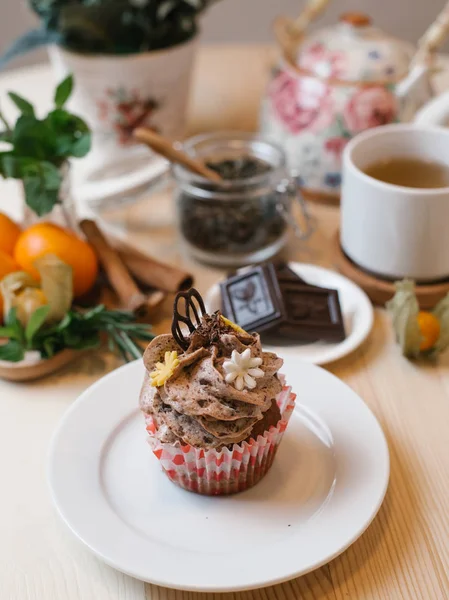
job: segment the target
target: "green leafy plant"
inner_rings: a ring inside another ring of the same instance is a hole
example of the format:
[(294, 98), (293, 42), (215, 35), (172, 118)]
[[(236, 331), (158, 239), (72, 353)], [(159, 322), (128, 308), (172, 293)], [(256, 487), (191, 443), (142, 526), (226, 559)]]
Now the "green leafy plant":
[(142, 349), (139, 343), (149, 341), (154, 338), (149, 325), (136, 323), (133, 313), (127, 311), (113, 310), (106, 309), (102, 304), (94, 308), (85, 310), (77, 309), (71, 309), (59, 323), (52, 325), (44, 323), (50, 309), (47, 305), (39, 307), (33, 314), (24, 328), (17, 316), (15, 307), (10, 310), (5, 321), (5, 326), (0, 328), (0, 338), (7, 338), (7, 342), (0, 346), (0, 360), (15, 362), (23, 360), (27, 351), (40, 351), (42, 358), (47, 359), (65, 349), (81, 350), (95, 348), (101, 345), (102, 339), (106, 339), (109, 349), (120, 354), (126, 362), (141, 357)]
[(171, 47), (184, 42), (193, 37), (198, 32), (198, 16), (215, 0), (29, 0), (30, 6), (41, 19), (42, 27), (26, 34), (14, 43), (0, 59), (0, 68), (11, 59), (43, 45), (55, 43), (75, 52), (88, 53), (119, 54), (137, 53)]
[(19, 110), (20, 115), (14, 126), (10, 126), (4, 115), (0, 111), (0, 120), (5, 128), (0, 134), (0, 140), (9, 144), (10, 148), (0, 153), (0, 175), (5, 178), (21, 179), (23, 183), (26, 203), (39, 217), (49, 213), (60, 200), (60, 193), (63, 177), (62, 168), (68, 159), (73, 157), (78, 158), (84, 157), (89, 152), (91, 145), (91, 134), (88, 126), (82, 119), (67, 111), (64, 107), (72, 92), (73, 86), (73, 76), (69, 76), (57, 86), (54, 97), (54, 109), (43, 119), (38, 118), (31, 103), (17, 94), (10, 91), (9, 97)]

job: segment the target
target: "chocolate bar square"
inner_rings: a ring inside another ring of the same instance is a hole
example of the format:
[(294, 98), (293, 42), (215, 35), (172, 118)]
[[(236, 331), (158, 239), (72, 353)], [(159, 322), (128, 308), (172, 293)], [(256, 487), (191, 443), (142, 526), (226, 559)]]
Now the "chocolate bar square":
[(306, 281), (299, 276), (289, 267), (287, 263), (278, 263), (275, 265), (276, 273), (279, 284), (297, 282), (301, 283), (305, 285), (308, 285)]
[(311, 342), (319, 340), (333, 342), (343, 341), (346, 337), (343, 319), (337, 290), (309, 286), (298, 283), (284, 283), (281, 287), (287, 315), (275, 332), (279, 335), (287, 337), (295, 340)]
[(252, 268), (231, 278), (220, 284), (223, 308), (223, 314), (243, 328), (248, 331), (256, 331), (260, 332), (277, 326), (285, 319), (286, 313), (275, 269), (272, 263)]

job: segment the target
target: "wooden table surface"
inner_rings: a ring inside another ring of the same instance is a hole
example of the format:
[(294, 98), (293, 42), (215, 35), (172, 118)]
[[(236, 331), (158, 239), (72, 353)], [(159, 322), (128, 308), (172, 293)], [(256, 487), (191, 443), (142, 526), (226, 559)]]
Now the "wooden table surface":
[[(449, 597), (449, 455), (448, 448), (449, 412), (449, 353), (436, 365), (414, 365), (399, 355), (385, 311), (376, 310), (375, 323), (369, 340), (350, 356), (326, 367), (353, 388), (365, 401), (377, 417), (387, 437), (391, 455), (391, 480), (384, 503), (377, 517), (362, 537), (340, 556), (327, 565), (306, 576), (275, 587), (238, 594), (200, 594), (168, 590), (134, 580), (105, 565), (78, 542), (62, 523), (52, 507), (45, 474), (48, 445), (52, 433), (65, 410), (86, 387), (117, 364), (114, 358), (96, 354), (83, 358), (51, 377), (41, 381), (22, 385), (0, 382), (0, 448), (2, 483), (0, 490), (0, 600), (353, 600), (400, 600), (404, 599), (443, 600)], [(222, 128), (251, 129), (256, 127), (258, 101), (270, 63), (271, 50), (263, 47), (216, 47), (201, 50), (198, 62), (191, 109), (190, 126), (192, 131)], [(166, 191), (162, 211), (150, 200), (121, 211), (111, 212), (105, 217), (125, 228), (139, 244), (166, 260), (179, 261), (195, 273), (198, 288), (203, 291), (220, 276), (220, 272), (192, 263), (179, 251), (173, 225), (173, 213), (170, 196)], [(292, 259), (332, 267), (331, 240), (338, 225), (338, 208), (313, 206), (319, 229), (308, 243), (291, 242), (287, 254)], [(51, 78), (45, 66), (4, 75), (0, 81), (0, 98), (8, 88), (32, 96), (43, 106), (49, 99)], [(20, 211), (15, 183), (0, 183), (1, 206), (16, 214)], [(170, 309), (165, 307), (158, 316), (157, 332), (165, 331)], [(446, 80), (440, 75), (440, 87)]]

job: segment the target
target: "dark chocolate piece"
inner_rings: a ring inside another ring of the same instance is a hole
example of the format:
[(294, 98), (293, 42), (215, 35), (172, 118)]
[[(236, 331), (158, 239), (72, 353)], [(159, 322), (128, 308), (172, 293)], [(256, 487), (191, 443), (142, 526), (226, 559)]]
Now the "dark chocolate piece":
[(246, 330), (260, 332), (277, 326), (287, 317), (275, 269), (273, 264), (254, 267), (227, 280), (220, 284), (224, 315)]
[(277, 334), (294, 340), (311, 342), (319, 340), (333, 342), (343, 341), (346, 337), (343, 319), (337, 290), (309, 286), (298, 283), (283, 283), (282, 290), (287, 316), (276, 330)]
[(279, 263), (275, 265), (276, 273), (279, 284), (286, 283), (294, 282), (298, 282), (303, 284), (308, 285), (306, 281), (299, 276), (289, 267), (287, 263)]
[[(201, 318), (206, 312), (204, 301), (199, 293), (196, 289), (192, 288), (186, 292), (179, 292), (176, 296), (174, 303), (174, 315), (172, 325), (172, 334), (175, 340), (182, 349), (186, 350), (190, 343), (189, 337), (201, 323)], [(185, 333), (181, 328), (181, 322), (188, 326), (189, 335), (185, 335)], [(183, 312), (179, 311), (181, 301), (184, 301)]]
[(319, 341), (338, 342), (343, 341), (346, 337), (343, 319), (337, 290), (310, 285), (301, 278), (285, 263), (275, 265), (269, 263), (262, 266), (252, 268), (243, 273), (237, 274), (221, 284), (222, 306), (223, 314), (248, 331), (264, 332), (265, 337), (308, 343)]

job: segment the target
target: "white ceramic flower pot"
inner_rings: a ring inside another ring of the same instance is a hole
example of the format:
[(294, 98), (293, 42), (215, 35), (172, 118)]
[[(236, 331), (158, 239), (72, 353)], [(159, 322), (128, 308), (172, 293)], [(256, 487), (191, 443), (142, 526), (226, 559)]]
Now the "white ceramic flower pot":
[(84, 55), (68, 51), (54, 45), (48, 50), (56, 76), (60, 80), (69, 73), (73, 73), (75, 81), (74, 91), (69, 103), (69, 108), (84, 119), (90, 126), (93, 132), (93, 145), (91, 153), (84, 159), (75, 163), (73, 174), (78, 187), (81, 183), (87, 196), (107, 195), (121, 187), (127, 190), (127, 183), (151, 178), (151, 172), (159, 170), (153, 165), (151, 169), (148, 149), (136, 145), (131, 136), (132, 130), (138, 126), (147, 126), (172, 139), (181, 138), (184, 133), (189, 87), (197, 41), (193, 39), (187, 43), (163, 50), (133, 55)]

